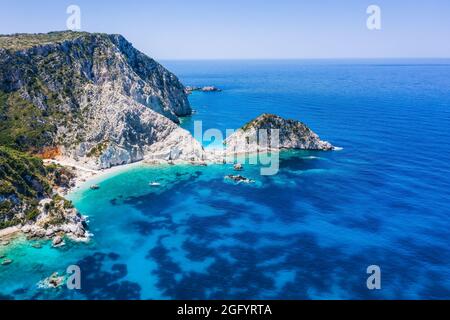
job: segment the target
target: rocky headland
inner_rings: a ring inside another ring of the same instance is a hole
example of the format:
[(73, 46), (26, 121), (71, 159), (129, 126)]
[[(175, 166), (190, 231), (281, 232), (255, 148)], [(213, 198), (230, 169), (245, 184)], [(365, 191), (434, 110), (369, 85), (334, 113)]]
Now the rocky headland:
[(321, 140), (319, 136), (303, 123), (295, 120), (285, 119), (279, 116), (271, 114), (264, 114), (249, 122), (226, 139), (224, 143), (226, 154), (256, 153), (272, 151), (278, 151), (284, 149), (295, 149), (312, 150), (329, 151), (335, 149), (329, 142)]

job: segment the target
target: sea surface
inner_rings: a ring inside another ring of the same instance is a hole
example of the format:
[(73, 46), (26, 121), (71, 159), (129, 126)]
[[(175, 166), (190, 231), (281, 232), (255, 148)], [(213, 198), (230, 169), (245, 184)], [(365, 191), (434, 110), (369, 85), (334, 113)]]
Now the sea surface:
[[(7, 247), (0, 247), (0, 253), (15, 261), (9, 266), (0, 266), (0, 299), (391, 299), (449, 299), (450, 292), (450, 60), (294, 60), (289, 61), (163, 61), (164, 65), (177, 74), (185, 85), (214, 85), (224, 90), (216, 93), (196, 92), (189, 97), (196, 114), (183, 120), (183, 128), (193, 131), (195, 121), (201, 120), (203, 129), (236, 129), (255, 117), (265, 112), (303, 121), (324, 139), (344, 150), (329, 152), (292, 151), (282, 153), (279, 173), (273, 176), (260, 176), (260, 166), (247, 164), (242, 174), (256, 181), (252, 184), (232, 184), (223, 177), (234, 172), (230, 164), (204, 167), (186, 166), (134, 167), (98, 181), (101, 190), (90, 190), (88, 185), (70, 195), (79, 210), (89, 217), (90, 230), (94, 235), (90, 244), (67, 243), (65, 247), (54, 249), (45, 241), (39, 250), (21, 237)], [(81, 267), (82, 290), (40, 289), (36, 283), (56, 272), (63, 274), (70, 264)], [(377, 265), (381, 270), (381, 290), (367, 289), (367, 267)], [(160, 187), (149, 187), (151, 180), (161, 183)]]

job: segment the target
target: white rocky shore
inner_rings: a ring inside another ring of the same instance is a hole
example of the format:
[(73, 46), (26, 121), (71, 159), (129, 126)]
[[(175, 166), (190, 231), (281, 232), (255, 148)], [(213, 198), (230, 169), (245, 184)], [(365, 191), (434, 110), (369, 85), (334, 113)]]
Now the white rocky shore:
[[(39, 208), (40, 214), (34, 223), (29, 223), (20, 227), (20, 231), (26, 235), (29, 239), (52, 239), (53, 245), (56, 247), (64, 245), (63, 239), (64, 235), (74, 241), (81, 242), (85, 242), (89, 241), (91, 235), (87, 230), (87, 221), (85, 217), (79, 214), (75, 208), (71, 208), (69, 209), (60, 207), (59, 209), (64, 211), (64, 222), (52, 225), (51, 224), (52, 219), (53, 219), (45, 209), (46, 204), (49, 204), (49, 200), (47, 199), (41, 202)], [(55, 204), (58, 206), (63, 206), (62, 202)]]
[(45, 239), (52, 240), (54, 246), (57, 247), (64, 245), (63, 237), (67, 237), (73, 241), (80, 242), (86, 242), (90, 240), (91, 235), (88, 231), (87, 221), (85, 217), (79, 214), (79, 212), (74, 208), (63, 208), (63, 202), (56, 203), (56, 206), (59, 206), (58, 210), (63, 214), (64, 222), (60, 223), (56, 223), (52, 222), (53, 218), (45, 208), (45, 205), (52, 201), (51, 199), (44, 199), (39, 205), (40, 214), (35, 221), (20, 225), (0, 230), (0, 242), (5, 245), (9, 244), (11, 240), (17, 236), (22, 234), (26, 235), (28, 239)]

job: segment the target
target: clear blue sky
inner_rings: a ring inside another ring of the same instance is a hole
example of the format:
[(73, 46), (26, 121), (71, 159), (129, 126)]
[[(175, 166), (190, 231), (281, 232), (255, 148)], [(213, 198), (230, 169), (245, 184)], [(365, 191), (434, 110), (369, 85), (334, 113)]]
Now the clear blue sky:
[[(188, 0), (141, 1), (135, 0), (118, 1), (114, 0), (74, 0), (70, 1), (60, 0), (1, 0), (0, 33), (5, 34), (20, 32), (45, 32), (66, 29), (66, 7), (71, 4), (79, 5), (82, 11), (82, 31), (121, 33), (139, 49), (157, 59), (210, 59), (325, 58), (418, 57), (450, 57), (450, 0), (444, 0), (246, 0), (208, 1)], [(366, 8), (372, 4), (380, 5), (382, 12), (382, 31), (369, 31), (366, 27)]]

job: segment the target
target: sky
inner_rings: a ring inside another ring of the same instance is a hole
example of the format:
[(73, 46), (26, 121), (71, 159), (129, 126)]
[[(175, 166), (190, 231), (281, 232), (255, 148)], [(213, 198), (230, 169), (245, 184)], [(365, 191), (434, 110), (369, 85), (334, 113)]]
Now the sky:
[[(345, 58), (450, 58), (450, 0), (247, 0), (208, 1), (200, 0), (125, 0), (70, 0), (0, 0), (0, 34), (48, 32), (67, 29), (66, 22), (69, 16), (66, 12), (68, 5), (78, 5), (81, 10), (81, 31), (119, 33), (126, 37), (136, 48), (157, 59), (302, 59)], [(368, 30), (366, 23), (369, 16), (366, 11), (370, 5), (377, 5), (381, 10), (381, 30)]]

